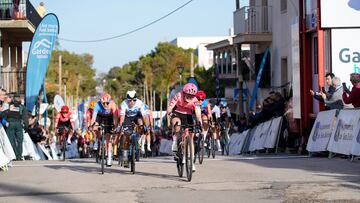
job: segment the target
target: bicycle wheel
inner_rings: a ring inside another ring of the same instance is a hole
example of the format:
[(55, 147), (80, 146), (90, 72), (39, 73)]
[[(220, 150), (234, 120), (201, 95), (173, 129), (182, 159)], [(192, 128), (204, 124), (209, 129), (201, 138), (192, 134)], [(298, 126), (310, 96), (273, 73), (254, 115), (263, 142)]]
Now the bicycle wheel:
[(193, 156), (192, 147), (192, 143), (189, 136), (185, 139), (184, 147), (185, 159), (186, 173), (188, 181), (190, 182), (192, 178), (192, 172)]
[(177, 169), (179, 177), (183, 177), (183, 172), (184, 164), (182, 163), (183, 157), (183, 153), (181, 147), (178, 147), (177, 157), (178, 155), (177, 162)]
[(118, 165), (122, 166), (123, 157), (122, 146), (122, 139), (121, 139), (118, 144), (117, 152), (118, 164)]
[(67, 138), (66, 140), (66, 135), (64, 135), (63, 138), (62, 142), (63, 146), (63, 150), (62, 153), (63, 157), (63, 161), (65, 161), (65, 157), (66, 147), (67, 142), (66, 144)]
[(213, 135), (208, 135), (208, 136), (205, 142), (207, 143), (207, 145), (206, 149), (208, 158), (210, 158), (211, 152), (211, 145), (210, 147), (211, 141), (211, 136)]
[(137, 149), (136, 144), (137, 144), (136, 141), (135, 137), (132, 137), (131, 146), (130, 152), (131, 160), (131, 171), (134, 175), (135, 174), (135, 170), (136, 154)]
[(198, 155), (199, 163), (202, 164), (203, 162), (205, 150), (204, 147), (204, 142), (203, 137), (204, 136), (200, 135), (200, 140)]
[(215, 151), (216, 153), (215, 145), (215, 140), (212, 136), (211, 141), (211, 153), (214, 160), (215, 157)]
[(103, 132), (102, 139), (100, 148), (101, 156), (101, 173), (104, 174), (105, 157), (105, 152), (106, 150), (104, 133)]
[(226, 138), (224, 140), (224, 147), (226, 155), (229, 156), (229, 141), (227, 135)]

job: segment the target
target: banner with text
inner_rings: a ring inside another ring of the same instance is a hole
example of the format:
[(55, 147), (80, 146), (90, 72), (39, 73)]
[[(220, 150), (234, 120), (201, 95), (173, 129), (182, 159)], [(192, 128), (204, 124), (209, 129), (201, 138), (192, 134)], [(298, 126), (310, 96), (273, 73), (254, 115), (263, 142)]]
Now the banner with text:
[(328, 110), (330, 111), (325, 111), (319, 112), (317, 116), (309, 137), (307, 145), (307, 150), (310, 152), (317, 152), (326, 151), (327, 149), (328, 144), (333, 131), (335, 130), (336, 124), (336, 114), (338, 110)]
[(350, 155), (351, 153), (353, 141), (354, 136), (358, 127), (360, 119), (360, 109), (348, 110), (344, 109), (346, 110), (341, 110), (337, 118), (336, 124), (336, 128), (332, 133), (330, 141), (327, 149), (332, 152), (346, 155)]
[(266, 148), (275, 148), (276, 143), (278, 139), (279, 132), (281, 129), (282, 121), (282, 117), (277, 117), (279, 118), (274, 118), (271, 123), (270, 129), (267, 130), (268, 132), (264, 146)]

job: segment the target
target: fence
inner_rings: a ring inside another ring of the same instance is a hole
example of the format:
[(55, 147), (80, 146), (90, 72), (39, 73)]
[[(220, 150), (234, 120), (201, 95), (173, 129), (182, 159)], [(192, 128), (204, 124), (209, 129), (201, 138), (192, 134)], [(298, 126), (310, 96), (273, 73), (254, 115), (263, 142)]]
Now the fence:
[(26, 72), (25, 68), (18, 69), (16, 68), (2, 68), (0, 71), (0, 77), (2, 82), (1, 86), (10, 93), (15, 93), (25, 95), (26, 76)]
[(0, 0), (0, 20), (28, 20), (36, 27), (38, 26), (42, 19), (33, 6), (30, 2), (29, 0), (23, 0), (17, 1), (19, 2), (14, 4), (12, 0)]

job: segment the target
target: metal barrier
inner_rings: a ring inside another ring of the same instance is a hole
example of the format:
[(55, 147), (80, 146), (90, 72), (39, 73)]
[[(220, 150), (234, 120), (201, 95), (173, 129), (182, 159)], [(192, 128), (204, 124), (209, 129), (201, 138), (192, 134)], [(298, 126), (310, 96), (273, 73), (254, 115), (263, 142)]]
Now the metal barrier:
[(234, 30), (235, 34), (240, 34), (261, 33), (271, 33), (272, 29), (271, 25), (272, 21), (272, 7), (270, 6), (246, 6), (234, 12)]

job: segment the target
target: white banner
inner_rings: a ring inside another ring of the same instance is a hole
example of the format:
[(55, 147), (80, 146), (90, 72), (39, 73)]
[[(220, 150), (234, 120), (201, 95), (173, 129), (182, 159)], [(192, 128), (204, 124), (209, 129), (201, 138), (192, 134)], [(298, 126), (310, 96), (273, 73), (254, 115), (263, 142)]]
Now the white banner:
[(237, 155), (241, 153), (245, 142), (250, 130), (247, 130), (241, 133), (242, 134), (236, 133), (232, 134), (230, 138), (229, 149), (229, 154), (233, 155)]
[(4, 153), (10, 161), (11, 160), (16, 159), (16, 157), (14, 151), (10, 142), (7, 135), (5, 130), (1, 124), (0, 126), (0, 141), (2, 144), (2, 149)]
[[(321, 0), (321, 4), (320, 2), (321, 8), (321, 28), (344, 27), (360, 27), (360, 20), (359, 22), (360, 14), (360, 1), (358, 0)], [(341, 16), (337, 15), (335, 14), (340, 14)]]
[(354, 132), (353, 141), (351, 153), (353, 155), (360, 156), (360, 123), (359, 123), (356, 128)]
[(355, 132), (358, 127), (360, 118), (360, 110), (354, 110), (356, 109), (352, 110), (341, 110), (337, 118), (336, 126), (336, 130), (334, 130), (331, 136), (331, 138), (327, 149), (332, 152), (341, 154), (350, 155), (352, 147), (353, 139)]
[(319, 112), (312, 128), (308, 141), (307, 146), (307, 150), (310, 152), (317, 152), (326, 151), (327, 149), (328, 144), (333, 131), (335, 130), (336, 125), (336, 114), (337, 110), (328, 110), (330, 111), (325, 111)]
[(262, 130), (264, 123), (260, 123), (262, 124), (257, 125), (251, 140), (250, 141), (249, 151), (252, 151), (250, 152), (257, 150), (257, 146), (261, 145), (259, 144), (262, 140), (262, 132), (263, 132)]
[(160, 150), (159, 148), (160, 153), (162, 153), (171, 155), (172, 153), (172, 141), (170, 140), (165, 139), (161, 139), (160, 144)]
[(277, 117), (279, 118), (275, 118), (272, 120), (270, 129), (268, 129), (268, 136), (267, 134), (266, 140), (264, 146), (266, 148), (275, 148), (275, 147), (278, 137), (280, 129), (281, 131), (282, 117)]

